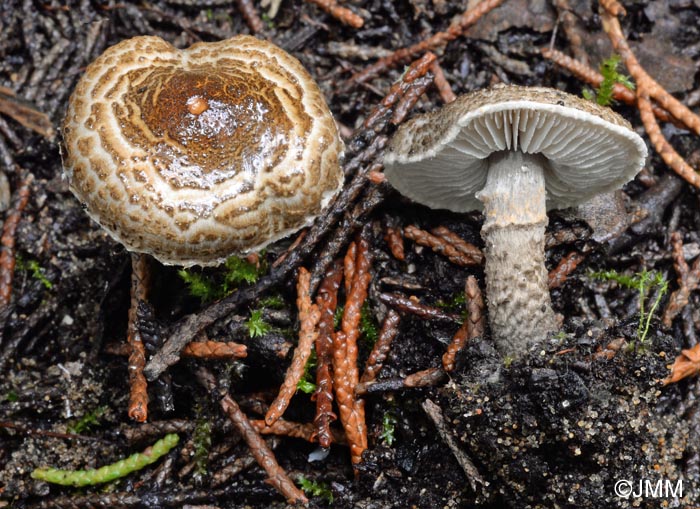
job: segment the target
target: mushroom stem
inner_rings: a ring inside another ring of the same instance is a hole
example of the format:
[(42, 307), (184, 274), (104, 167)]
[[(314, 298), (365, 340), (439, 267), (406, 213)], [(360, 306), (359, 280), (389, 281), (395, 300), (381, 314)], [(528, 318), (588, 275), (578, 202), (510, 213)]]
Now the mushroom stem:
[(486, 186), (475, 196), (484, 204), (485, 221), (481, 233), (485, 243), (485, 267), (489, 320), (494, 341), (502, 354), (517, 358), (523, 355), (533, 343), (543, 339), (557, 328), (547, 284), (547, 272), (544, 263), (544, 234), (548, 219), (546, 213), (545, 196), (544, 159), (541, 155), (524, 154), (518, 151), (500, 151), (489, 156), (489, 169)]

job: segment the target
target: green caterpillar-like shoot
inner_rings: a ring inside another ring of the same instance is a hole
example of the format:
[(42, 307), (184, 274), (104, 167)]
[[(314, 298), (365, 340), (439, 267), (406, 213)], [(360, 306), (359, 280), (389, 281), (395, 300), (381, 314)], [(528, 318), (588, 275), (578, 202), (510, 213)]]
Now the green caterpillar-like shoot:
[(49, 468), (35, 469), (31, 474), (31, 478), (65, 486), (84, 487), (109, 482), (139, 470), (153, 463), (166, 454), (179, 442), (178, 434), (169, 434), (141, 453), (136, 453), (115, 463), (97, 469), (72, 471)]

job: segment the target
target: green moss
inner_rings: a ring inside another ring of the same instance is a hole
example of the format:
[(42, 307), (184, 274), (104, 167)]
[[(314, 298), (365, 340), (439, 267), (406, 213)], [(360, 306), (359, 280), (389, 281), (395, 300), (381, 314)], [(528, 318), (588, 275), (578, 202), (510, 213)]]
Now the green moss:
[[(589, 273), (589, 277), (600, 280), (609, 281), (614, 281), (627, 288), (635, 290), (639, 293), (639, 307), (640, 317), (637, 335), (640, 342), (644, 343), (648, 334), (651, 320), (661, 300), (668, 290), (668, 283), (661, 272), (651, 271), (647, 271), (645, 267), (642, 271), (631, 276), (620, 273), (614, 270), (601, 271)], [(653, 302), (649, 303), (648, 298), (654, 288), (658, 288), (657, 295)]]
[(368, 302), (365, 302), (361, 309), (361, 315), (359, 327), (360, 333), (367, 343), (374, 345), (378, 338), (379, 334), (379, 327), (372, 314)]
[(315, 377), (314, 375), (317, 364), (317, 359), (315, 349), (311, 349), (311, 354), (305, 366), (303, 377), (299, 381), (297, 385), (297, 389), (307, 394), (311, 394), (315, 392), (317, 387), (315, 383)]
[(33, 278), (38, 280), (45, 288), (49, 290), (53, 288), (53, 284), (44, 274), (44, 269), (40, 265), (38, 261), (33, 259), (26, 260), (18, 255), (16, 258), (16, 269), (20, 271), (27, 271)]
[(391, 447), (395, 441), (395, 432), (397, 420), (395, 416), (389, 411), (384, 413), (382, 420), (382, 431), (379, 438), (388, 446)]
[(254, 338), (262, 336), (266, 334), (271, 330), (271, 326), (266, 322), (264, 320), (262, 315), (263, 311), (262, 309), (252, 310), (250, 318), (245, 324), (248, 329), (250, 338)]
[(619, 83), (631, 90), (634, 90), (635, 86), (628, 76), (619, 73), (618, 69), (622, 59), (617, 55), (613, 55), (602, 62), (600, 66), (600, 71), (603, 77), (603, 79), (599, 87), (595, 89), (595, 92), (585, 89), (582, 94), (584, 98), (594, 101), (603, 106), (608, 106), (614, 103), (613, 92), (615, 84)]
[(309, 496), (323, 498), (328, 504), (332, 504), (334, 500), (333, 494), (327, 483), (317, 481), (308, 479), (304, 476), (300, 476), (297, 481), (302, 490)]
[(261, 256), (262, 263), (258, 266), (242, 258), (232, 256), (226, 260), (221, 271), (204, 273), (199, 269), (180, 269), (178, 274), (188, 287), (190, 295), (200, 298), (202, 302), (209, 302), (223, 298), (231, 293), (242, 283), (253, 284), (267, 271), (267, 264)]
[(211, 446), (211, 422), (205, 418), (199, 418), (196, 423), (195, 429), (193, 435), (194, 457), (193, 459), (196, 465), (195, 470), (198, 475), (203, 476), (207, 474), (208, 468), (208, 459)]
[(95, 426), (99, 425), (99, 421), (109, 408), (106, 406), (101, 406), (90, 412), (89, 412), (80, 419), (69, 425), (67, 427), (68, 432), (76, 434), (80, 434)]

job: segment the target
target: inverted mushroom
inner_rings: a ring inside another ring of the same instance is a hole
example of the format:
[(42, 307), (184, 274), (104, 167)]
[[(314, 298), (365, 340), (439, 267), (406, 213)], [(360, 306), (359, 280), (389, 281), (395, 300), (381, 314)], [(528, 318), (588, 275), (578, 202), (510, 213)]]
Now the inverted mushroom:
[(504, 355), (519, 357), (535, 342), (543, 339), (557, 328), (547, 284), (547, 272), (544, 263), (544, 237), (548, 209), (569, 207), (585, 201), (598, 193), (618, 188), (635, 176), (643, 166), (647, 153), (646, 145), (625, 120), (610, 109), (554, 89), (535, 87), (498, 86), (463, 96), (438, 111), (415, 118), (401, 127), (389, 144), (384, 160), (386, 178), (395, 188), (415, 201), (431, 207), (461, 212), (483, 210), (485, 219), (481, 234), (485, 244), (485, 267), (489, 320), (494, 341)]
[(150, 254), (164, 263), (182, 265), (216, 265), (232, 254), (256, 250), (309, 224), (340, 189), (343, 177), (338, 161), (344, 151), (333, 118), (315, 82), (296, 59), (273, 44), (246, 35), (215, 43), (199, 43), (180, 51), (158, 37), (145, 36), (128, 39), (108, 49), (88, 67), (71, 97), (63, 128), (65, 173), (71, 190), (85, 206), (88, 214), (129, 250)]

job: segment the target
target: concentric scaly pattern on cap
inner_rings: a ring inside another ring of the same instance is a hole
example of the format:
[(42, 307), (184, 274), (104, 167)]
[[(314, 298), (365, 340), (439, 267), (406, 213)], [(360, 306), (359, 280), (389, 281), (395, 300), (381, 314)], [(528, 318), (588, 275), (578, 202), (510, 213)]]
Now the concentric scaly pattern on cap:
[(436, 208), (444, 208), (458, 212), (482, 209), (482, 203), (473, 196), (485, 185), (488, 169), (487, 158), (494, 152), (505, 150), (520, 150), (528, 154), (542, 153), (547, 159), (546, 176), (547, 208), (562, 208), (580, 203), (603, 191), (617, 188), (633, 178), (643, 166), (647, 152), (645, 143), (631, 128), (628, 122), (610, 109), (558, 90), (540, 87), (498, 86), (464, 95), (437, 111), (416, 117), (402, 126), (391, 140), (384, 158), (385, 172), (388, 179), (400, 192), (420, 203)]
[(63, 128), (65, 148), (64, 165), (70, 188), (87, 209), (88, 214), (129, 250), (151, 254), (165, 264), (191, 265), (216, 265), (231, 254), (256, 250), (309, 224), (340, 189), (343, 178), (339, 163), (343, 148), (330, 112), (315, 82), (296, 59), (272, 44), (247, 35), (215, 43), (199, 43), (180, 51), (158, 37), (145, 36), (126, 40), (108, 49), (88, 67), (71, 97)]

